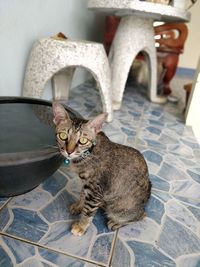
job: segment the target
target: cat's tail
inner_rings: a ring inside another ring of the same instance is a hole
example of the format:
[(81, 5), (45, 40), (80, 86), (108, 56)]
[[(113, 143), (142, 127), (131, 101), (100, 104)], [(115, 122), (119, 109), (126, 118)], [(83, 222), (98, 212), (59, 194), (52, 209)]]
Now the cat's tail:
[(150, 180), (149, 181), (147, 192), (147, 201), (149, 199), (151, 195), (151, 192), (152, 184)]

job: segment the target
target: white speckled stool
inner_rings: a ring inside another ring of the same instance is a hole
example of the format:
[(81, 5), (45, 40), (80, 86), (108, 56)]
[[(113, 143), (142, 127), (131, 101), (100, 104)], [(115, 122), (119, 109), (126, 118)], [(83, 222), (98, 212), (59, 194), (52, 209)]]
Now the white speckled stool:
[(86, 41), (76, 41), (68, 39), (64, 40), (57, 40), (53, 38), (46, 38), (37, 41), (34, 45), (30, 54), (24, 80), (23, 96), (37, 98), (41, 98), (46, 84), (52, 77), (53, 83), (53, 99), (67, 100), (71, 83), (75, 69), (78, 66), (85, 68), (90, 71), (95, 79), (100, 90), (103, 107), (104, 112), (108, 112), (108, 117), (107, 121), (112, 121), (112, 102), (110, 70), (107, 56), (103, 45), (98, 43)]
[(123, 95), (129, 71), (133, 61), (139, 52), (143, 50), (149, 59), (150, 75), (149, 96), (150, 100), (157, 103), (162, 103), (166, 102), (166, 99), (157, 95), (157, 59), (156, 55), (155, 42), (152, 36), (154, 36), (153, 22), (152, 19), (145, 19), (133, 16), (126, 16), (122, 17), (116, 33), (110, 50), (109, 57), (110, 62), (112, 79), (113, 99), (113, 109), (119, 109), (121, 105)]

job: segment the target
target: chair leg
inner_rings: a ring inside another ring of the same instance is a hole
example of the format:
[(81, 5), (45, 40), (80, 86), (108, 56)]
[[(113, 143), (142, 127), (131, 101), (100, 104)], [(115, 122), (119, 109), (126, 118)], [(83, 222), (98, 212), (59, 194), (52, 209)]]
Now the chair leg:
[(164, 90), (163, 90), (165, 95), (169, 95), (171, 92), (170, 83), (176, 72), (177, 64), (178, 66), (179, 55), (174, 53), (174, 54), (170, 55), (172, 54), (167, 55), (164, 59), (163, 57), (163, 64), (167, 71), (166, 72), (163, 81), (164, 86)]

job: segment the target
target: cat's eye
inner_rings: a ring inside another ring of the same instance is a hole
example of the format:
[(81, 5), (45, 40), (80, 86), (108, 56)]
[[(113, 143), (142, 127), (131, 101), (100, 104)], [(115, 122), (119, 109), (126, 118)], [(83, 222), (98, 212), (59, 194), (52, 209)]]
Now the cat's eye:
[(79, 142), (81, 145), (85, 145), (88, 141), (89, 140), (85, 137), (81, 137), (79, 140)]
[(63, 141), (67, 140), (68, 137), (66, 133), (64, 132), (60, 132), (58, 136), (59, 136), (59, 138)]

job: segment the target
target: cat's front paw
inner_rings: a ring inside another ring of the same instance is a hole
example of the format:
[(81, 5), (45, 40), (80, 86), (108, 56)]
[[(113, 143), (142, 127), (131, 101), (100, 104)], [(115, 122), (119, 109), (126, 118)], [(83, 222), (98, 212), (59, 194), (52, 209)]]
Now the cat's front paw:
[(80, 204), (76, 202), (70, 206), (70, 212), (72, 215), (76, 215), (81, 213), (82, 209), (83, 208), (79, 205)]
[(75, 222), (72, 226), (71, 233), (76, 236), (82, 236), (85, 232), (87, 230), (82, 227), (81, 226), (79, 223), (80, 222)]

